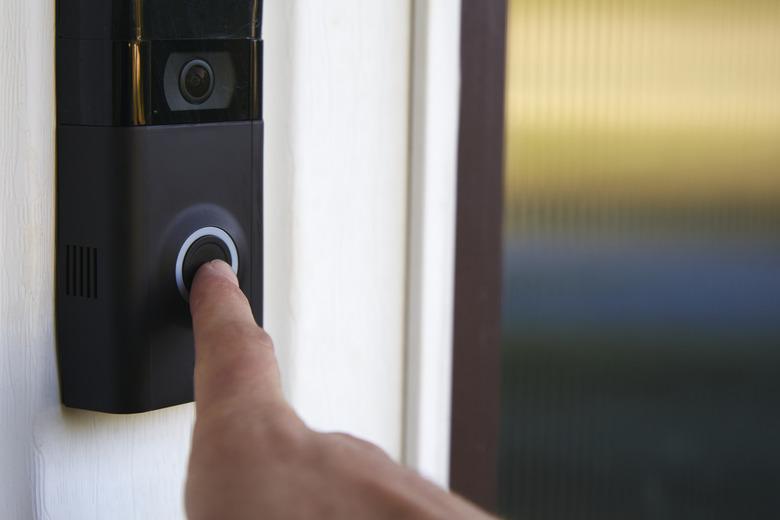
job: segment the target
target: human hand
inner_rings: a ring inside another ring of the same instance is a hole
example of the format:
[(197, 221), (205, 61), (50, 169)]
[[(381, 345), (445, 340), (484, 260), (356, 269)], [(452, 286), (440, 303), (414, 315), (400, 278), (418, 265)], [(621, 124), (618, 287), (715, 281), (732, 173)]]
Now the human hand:
[(448, 493), (394, 462), (376, 446), (346, 435), (317, 433), (306, 426), (285, 401), (281, 388), (279, 371), (271, 339), (254, 321), (250, 307), (229, 265), (216, 261), (202, 266), (194, 279), (190, 301), (195, 335), (196, 357), (195, 378), (196, 418), (186, 489), (186, 509), (191, 520), (280, 518), (483, 518), (487, 516), (464, 500)]

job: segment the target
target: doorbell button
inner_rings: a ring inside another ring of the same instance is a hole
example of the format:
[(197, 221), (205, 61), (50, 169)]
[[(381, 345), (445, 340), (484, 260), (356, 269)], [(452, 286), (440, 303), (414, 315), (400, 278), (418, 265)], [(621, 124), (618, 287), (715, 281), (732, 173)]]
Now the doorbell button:
[(221, 260), (231, 265), (234, 273), (238, 274), (238, 253), (234, 241), (224, 230), (214, 227), (204, 227), (191, 234), (180, 248), (177, 258), (175, 272), (176, 283), (180, 293), (184, 299), (188, 301), (191, 284), (199, 267), (208, 262), (215, 260)]
[(225, 244), (219, 240), (213, 237), (202, 237), (192, 245), (185, 256), (182, 271), (185, 287), (191, 288), (192, 282), (198, 269), (204, 264), (214, 260), (221, 260), (229, 264), (231, 261), (230, 254)]

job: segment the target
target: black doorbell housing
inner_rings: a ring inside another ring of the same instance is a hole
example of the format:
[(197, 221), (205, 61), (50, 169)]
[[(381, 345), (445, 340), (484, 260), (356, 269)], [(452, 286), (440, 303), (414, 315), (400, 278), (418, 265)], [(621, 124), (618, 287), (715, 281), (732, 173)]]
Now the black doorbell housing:
[(57, 0), (57, 331), (61, 397), (65, 406), (112, 413), (143, 412), (192, 401), (194, 353), (188, 302), (190, 285), (199, 265), (217, 258), (231, 265), (259, 320), (262, 313), (262, 170), (263, 161), (261, 0)]

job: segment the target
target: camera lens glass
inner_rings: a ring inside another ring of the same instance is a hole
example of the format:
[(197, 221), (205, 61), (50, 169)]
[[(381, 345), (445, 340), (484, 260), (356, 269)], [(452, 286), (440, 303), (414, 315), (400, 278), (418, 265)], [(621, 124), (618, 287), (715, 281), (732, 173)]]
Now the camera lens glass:
[(193, 104), (201, 104), (207, 100), (213, 92), (214, 86), (214, 75), (211, 67), (206, 61), (199, 59), (188, 62), (183, 68), (180, 75), (180, 89), (182, 94), (187, 101)]

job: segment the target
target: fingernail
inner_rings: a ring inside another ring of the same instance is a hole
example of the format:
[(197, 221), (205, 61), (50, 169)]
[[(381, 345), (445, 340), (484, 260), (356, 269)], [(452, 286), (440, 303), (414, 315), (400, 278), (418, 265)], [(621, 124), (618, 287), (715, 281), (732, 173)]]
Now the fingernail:
[(228, 264), (221, 260), (214, 260), (203, 265), (209, 269), (213, 275), (222, 277), (228, 280), (237, 285), (238, 283), (237, 278), (231, 267)]

